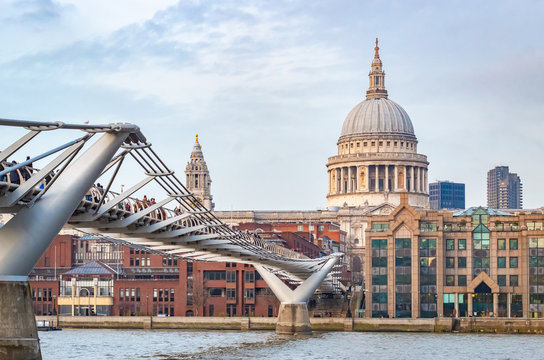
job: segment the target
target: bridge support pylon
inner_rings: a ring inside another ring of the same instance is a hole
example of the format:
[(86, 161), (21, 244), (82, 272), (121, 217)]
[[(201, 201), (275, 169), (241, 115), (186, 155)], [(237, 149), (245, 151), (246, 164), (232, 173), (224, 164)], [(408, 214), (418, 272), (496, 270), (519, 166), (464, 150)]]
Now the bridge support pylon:
[(0, 229), (0, 360), (32, 360), (41, 359), (41, 354), (28, 278), (30, 271), (76, 209), (88, 190), (110, 161), (130, 132), (121, 130), (117, 132), (105, 133), (83, 154), (62, 172), (41, 199), (30, 206), (23, 208)]
[(256, 269), (275, 295), (280, 301), (280, 305), (276, 327), (276, 334), (287, 335), (311, 334), (312, 332), (307, 304), (310, 297), (332, 269), (339, 258), (335, 256), (331, 258), (323, 265), (321, 269), (315, 272), (294, 290), (291, 289), (271, 271), (261, 265), (253, 264)]

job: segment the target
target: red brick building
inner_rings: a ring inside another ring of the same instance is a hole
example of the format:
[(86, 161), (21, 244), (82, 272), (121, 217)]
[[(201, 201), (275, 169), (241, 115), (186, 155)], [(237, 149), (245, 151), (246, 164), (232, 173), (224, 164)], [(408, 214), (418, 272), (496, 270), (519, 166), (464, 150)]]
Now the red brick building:
[(237, 316), (241, 315), (264, 316), (276, 316), (280, 304), (252, 266), (245, 264), (205, 262), (190, 262), (148, 253), (144, 251), (92, 237), (76, 237), (59, 234), (43, 255), (29, 276), (36, 314), (87, 315), (127, 315), (192, 316)]

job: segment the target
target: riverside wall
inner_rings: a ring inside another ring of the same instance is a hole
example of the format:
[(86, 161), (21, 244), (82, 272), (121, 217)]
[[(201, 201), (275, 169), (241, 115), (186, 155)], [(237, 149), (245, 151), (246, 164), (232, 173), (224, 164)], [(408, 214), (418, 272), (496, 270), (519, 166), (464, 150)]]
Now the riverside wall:
[[(502, 333), (544, 334), (544, 319), (502, 318), (463, 318), (457, 319), (445, 318), (423, 319), (399, 319), (337, 318), (311, 318), (310, 320), (313, 331), (346, 331), (367, 332), (371, 331), (400, 332), (423, 332)], [(160, 317), (138, 316), (133, 317), (119, 316), (74, 317), (70, 316), (36, 316), (37, 321), (49, 321), (50, 325), (59, 328), (104, 328), (127, 329), (177, 329), (200, 330), (258, 330), (273, 331), (276, 327), (277, 318), (249, 317)]]

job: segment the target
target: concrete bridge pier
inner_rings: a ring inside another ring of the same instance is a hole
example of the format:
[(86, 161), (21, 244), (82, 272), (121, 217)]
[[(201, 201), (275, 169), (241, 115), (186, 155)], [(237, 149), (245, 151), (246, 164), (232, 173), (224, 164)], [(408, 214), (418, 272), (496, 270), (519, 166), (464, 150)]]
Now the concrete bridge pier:
[(321, 268), (314, 273), (294, 290), (291, 289), (269, 269), (257, 264), (253, 264), (256, 269), (276, 296), (281, 301), (276, 328), (276, 333), (284, 335), (312, 334), (312, 332), (307, 305), (307, 303), (310, 297), (332, 269), (340, 256), (335, 256), (328, 259)]
[(7, 360), (42, 360), (33, 307), (29, 283), (25, 281), (0, 281), (0, 359)]

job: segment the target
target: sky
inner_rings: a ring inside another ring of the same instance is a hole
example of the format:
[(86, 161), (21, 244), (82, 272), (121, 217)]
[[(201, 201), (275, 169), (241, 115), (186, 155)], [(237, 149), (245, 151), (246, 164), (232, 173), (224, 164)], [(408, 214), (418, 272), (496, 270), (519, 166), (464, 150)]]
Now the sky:
[(128, 0), (3, 0), (0, 4), (0, 118), (89, 123), (131, 122), (137, 124), (166, 163), (182, 175), (197, 132), (213, 180), (212, 191), (217, 209), (317, 209), (326, 207), (327, 159), (337, 153), (336, 143), (346, 114), (364, 98), (375, 40), (378, 36), (389, 96), (409, 113), (419, 142), (418, 151), (429, 159), (429, 180), (447, 180), (466, 183), (466, 207), (486, 204), (486, 171), (498, 165), (507, 165), (522, 178), (525, 209), (544, 206), (544, 194), (542, 190), (544, 143), (544, 41), (544, 1), (477, 1), (222, 1)]

